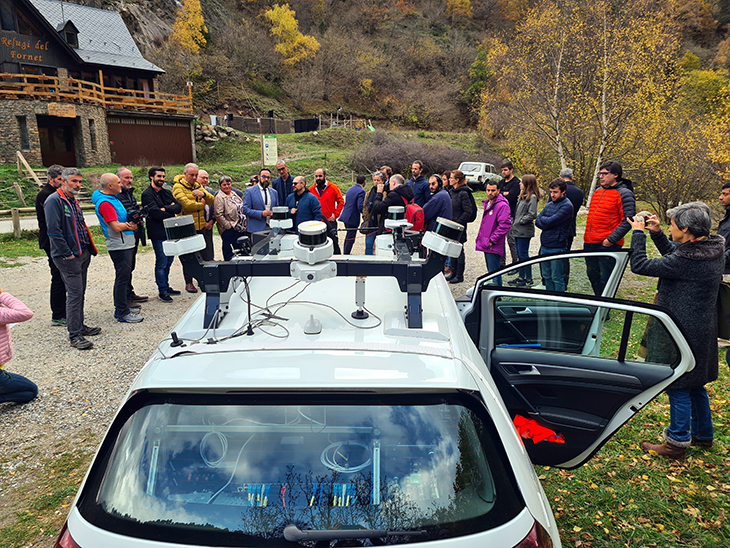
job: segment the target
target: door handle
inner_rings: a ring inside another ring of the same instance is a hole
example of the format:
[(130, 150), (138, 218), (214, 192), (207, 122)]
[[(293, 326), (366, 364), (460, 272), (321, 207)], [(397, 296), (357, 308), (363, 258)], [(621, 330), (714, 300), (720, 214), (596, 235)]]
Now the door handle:
[(518, 314), (532, 314), (532, 312), (530, 308), (528, 307), (523, 308), (525, 309), (519, 310), (515, 310), (515, 313)]
[(533, 365), (513, 365), (514, 369), (521, 375), (541, 375), (539, 369)]

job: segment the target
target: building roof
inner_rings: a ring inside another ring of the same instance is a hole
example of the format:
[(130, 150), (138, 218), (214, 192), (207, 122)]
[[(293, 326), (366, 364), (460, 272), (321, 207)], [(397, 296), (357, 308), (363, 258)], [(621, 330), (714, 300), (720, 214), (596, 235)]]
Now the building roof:
[(145, 59), (137, 47), (119, 12), (100, 9), (53, 0), (29, 0), (54, 29), (62, 29), (67, 21), (71, 21), (78, 30), (78, 47), (73, 50), (86, 63), (136, 69), (164, 73), (162, 69)]

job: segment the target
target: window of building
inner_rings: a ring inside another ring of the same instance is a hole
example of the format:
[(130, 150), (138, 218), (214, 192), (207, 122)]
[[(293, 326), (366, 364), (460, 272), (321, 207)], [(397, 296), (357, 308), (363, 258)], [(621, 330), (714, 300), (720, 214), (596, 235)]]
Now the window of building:
[(9, 0), (0, 0), (0, 25), (3, 30), (15, 32), (16, 28), (15, 23), (15, 17), (13, 3)]
[(72, 47), (74, 48), (78, 48), (78, 33), (74, 31), (70, 30), (66, 30), (64, 34), (65, 34), (65, 39), (68, 44)]
[(43, 35), (34, 23), (19, 9), (17, 10), (18, 32), (24, 35), (39, 36)]
[(96, 135), (95, 122), (93, 119), (89, 119), (90, 146), (92, 151), (97, 151), (97, 139)]
[(30, 142), (27, 124), (27, 118), (24, 116), (18, 116), (16, 117), (18, 124), (21, 147), (22, 150), (30, 150)]

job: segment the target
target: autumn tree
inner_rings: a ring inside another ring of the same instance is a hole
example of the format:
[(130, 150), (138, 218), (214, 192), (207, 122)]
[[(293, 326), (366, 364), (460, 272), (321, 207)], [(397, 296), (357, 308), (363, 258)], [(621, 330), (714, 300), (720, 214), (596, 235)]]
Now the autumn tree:
[(470, 19), (473, 15), (473, 12), (470, 0), (446, 0), (446, 13), (451, 19), (452, 25), (458, 22)]
[(209, 32), (205, 24), (199, 0), (182, 0), (182, 3), (178, 9), (175, 22), (173, 28), (172, 40), (184, 51), (190, 54), (197, 54), (207, 43), (205, 35)]
[(295, 12), (289, 8), (288, 4), (281, 5), (277, 4), (265, 11), (264, 16), (271, 26), (270, 32), (277, 40), (275, 50), (283, 56), (285, 65), (293, 67), (305, 60), (314, 57), (320, 48), (319, 42), (312, 36), (304, 35), (300, 32)]
[(647, 9), (647, 0), (577, 0), (571, 3), (543, 0), (530, 10), (506, 38), (487, 43), (486, 71), (492, 75), (483, 88), (480, 112), (480, 125), (484, 131), (507, 139), (513, 159), (521, 154), (520, 161), (539, 172), (541, 168), (552, 177), (556, 168), (571, 166), (584, 187), (595, 188), (599, 164), (608, 158), (621, 158), (646, 144), (642, 133), (633, 130), (652, 122), (646, 116), (650, 106), (670, 101), (676, 88), (678, 43), (670, 28), (666, 15), (660, 11)]

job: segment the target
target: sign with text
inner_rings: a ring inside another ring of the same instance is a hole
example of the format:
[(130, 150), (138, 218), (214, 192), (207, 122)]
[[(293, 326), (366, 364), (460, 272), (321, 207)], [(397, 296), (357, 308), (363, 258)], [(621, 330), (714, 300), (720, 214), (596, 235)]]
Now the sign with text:
[(70, 118), (75, 118), (76, 114), (75, 105), (71, 104), (55, 103), (49, 103), (48, 108), (48, 115), (52, 116)]
[(262, 140), (263, 158), (263, 164), (266, 166), (275, 166), (278, 159), (278, 153), (277, 140), (276, 135), (264, 135)]

